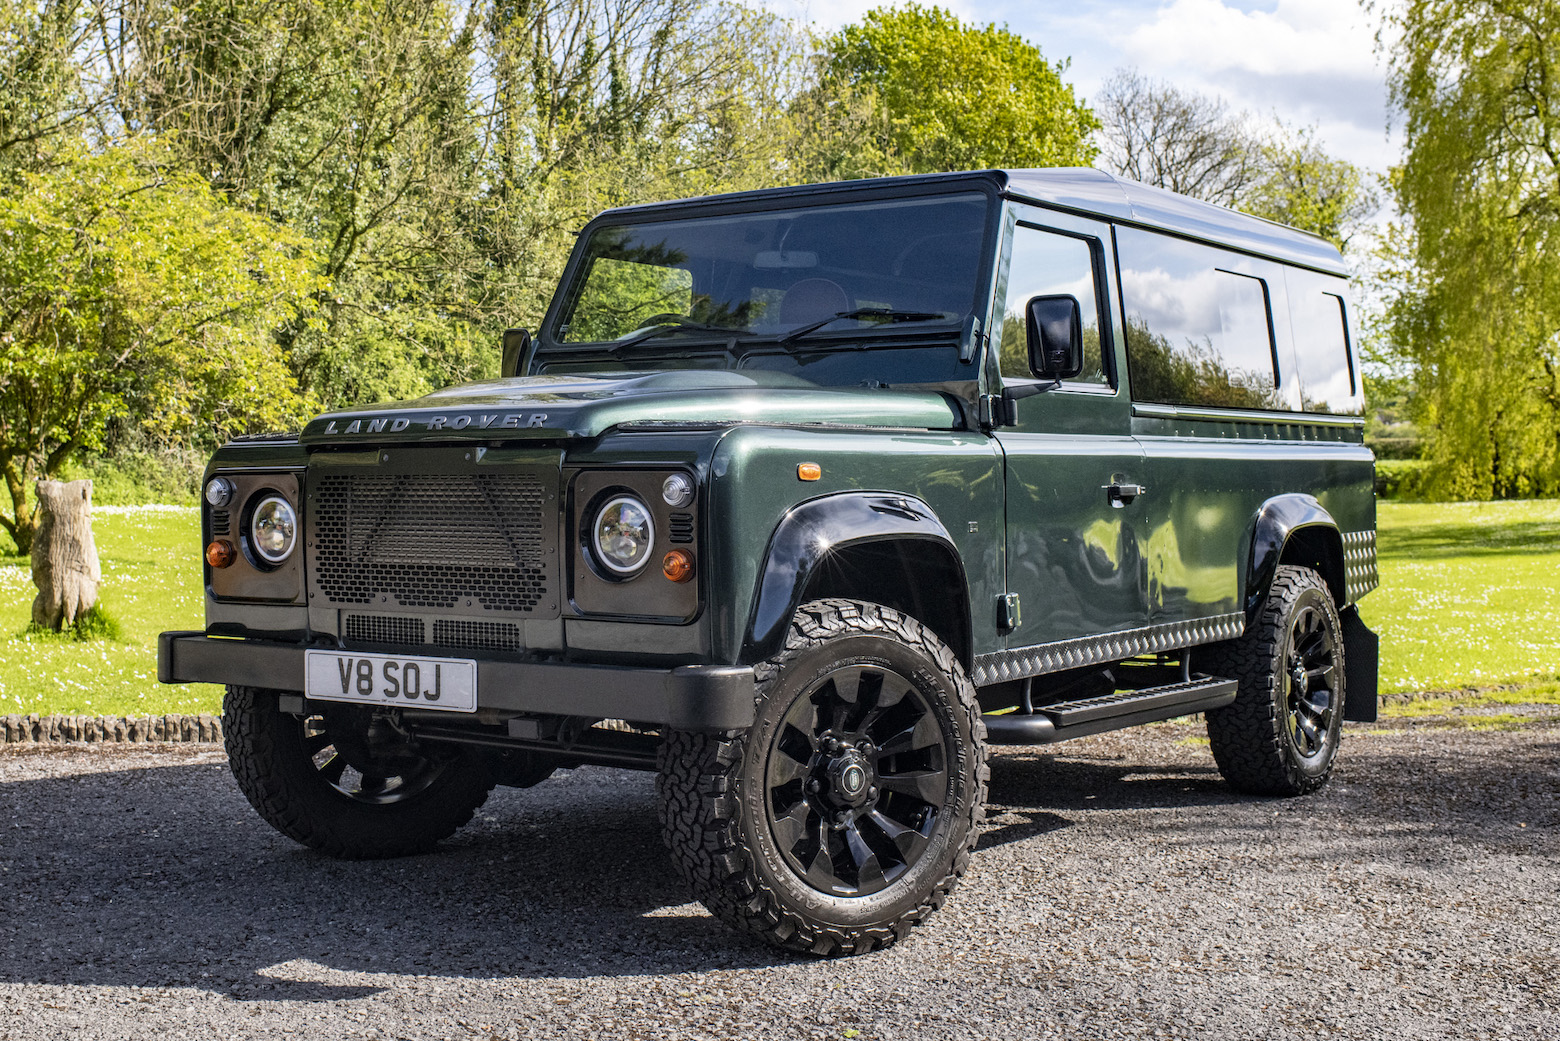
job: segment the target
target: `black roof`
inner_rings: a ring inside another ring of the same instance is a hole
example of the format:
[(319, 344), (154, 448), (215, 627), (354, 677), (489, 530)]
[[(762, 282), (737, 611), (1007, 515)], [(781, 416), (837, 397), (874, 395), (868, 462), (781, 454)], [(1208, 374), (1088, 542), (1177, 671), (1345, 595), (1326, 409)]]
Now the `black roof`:
[(1336, 247), (1326, 239), (1277, 223), (1133, 181), (1094, 168), (1047, 168), (904, 176), (760, 190), (619, 208), (602, 215), (644, 219), (650, 210), (660, 211), (739, 205), (752, 208), (770, 200), (890, 188), (902, 191), (928, 188), (957, 189), (975, 181), (994, 186), (1005, 195), (1049, 207), (1163, 231), (1346, 277), (1348, 272)]

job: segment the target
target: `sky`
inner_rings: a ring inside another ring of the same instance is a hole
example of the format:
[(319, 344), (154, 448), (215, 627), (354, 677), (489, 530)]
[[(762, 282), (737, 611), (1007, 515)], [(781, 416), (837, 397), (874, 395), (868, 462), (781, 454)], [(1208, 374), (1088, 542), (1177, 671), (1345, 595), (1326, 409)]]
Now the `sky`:
[[(1038, 46), (1048, 60), (1072, 59), (1067, 78), (1082, 95), (1090, 98), (1118, 67), (1133, 66), (1149, 77), (1226, 100), (1233, 109), (1245, 110), (1262, 119), (1316, 128), (1318, 141), (1332, 154), (1379, 173), (1398, 159), (1401, 138), (1389, 133), (1384, 69), (1375, 52), (1375, 26), (1355, 0), (982, 0), (934, 0), (970, 24), (1000, 23)], [(891, 0), (761, 0), (781, 15), (810, 21), (822, 32), (859, 19), (864, 12)]]

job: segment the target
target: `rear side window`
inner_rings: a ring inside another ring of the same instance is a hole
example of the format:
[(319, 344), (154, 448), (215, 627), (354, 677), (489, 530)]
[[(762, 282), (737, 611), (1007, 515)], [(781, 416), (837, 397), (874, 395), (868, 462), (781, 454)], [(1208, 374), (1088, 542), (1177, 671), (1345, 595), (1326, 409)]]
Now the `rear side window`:
[(1234, 269), (1242, 260), (1221, 250), (1136, 229), (1117, 228), (1130, 380), (1134, 400), (1175, 404), (1282, 410), (1290, 406), (1279, 395), (1273, 336), (1271, 292), (1266, 280)]
[(1295, 370), (1299, 382), (1302, 407), (1311, 412), (1358, 414), (1363, 410), (1358, 375), (1354, 368), (1349, 339), (1345, 279), (1290, 268), (1286, 272), (1290, 316), (1294, 342)]

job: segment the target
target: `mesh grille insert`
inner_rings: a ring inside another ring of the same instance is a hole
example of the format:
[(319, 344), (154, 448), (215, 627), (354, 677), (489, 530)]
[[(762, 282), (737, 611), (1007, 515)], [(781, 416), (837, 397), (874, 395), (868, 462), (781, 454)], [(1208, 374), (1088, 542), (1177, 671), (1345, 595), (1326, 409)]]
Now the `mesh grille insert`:
[(425, 644), (425, 627), (421, 618), (392, 617), (365, 615), (347, 615), (345, 639), (354, 642), (392, 644)]
[(369, 603), (386, 596), (402, 607), (445, 608), (472, 606), (487, 610), (532, 612), (550, 595), (551, 577), (545, 558), (546, 530), (553, 520), (539, 476), (527, 473), (382, 475), (378, 474), (324, 475), (319, 478), (312, 501), (314, 579), (323, 595), (334, 603)]
[(437, 619), (434, 623), (434, 643), (442, 647), (479, 649), (520, 650), (524, 648), (520, 628), (517, 624), (508, 623), (466, 620)]

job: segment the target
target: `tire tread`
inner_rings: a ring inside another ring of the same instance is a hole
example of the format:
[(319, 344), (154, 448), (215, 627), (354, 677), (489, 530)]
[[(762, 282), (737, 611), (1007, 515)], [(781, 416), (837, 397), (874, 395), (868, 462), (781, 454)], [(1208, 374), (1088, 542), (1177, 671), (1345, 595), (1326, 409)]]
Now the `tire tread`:
[(230, 768), (241, 791), (261, 817), (281, 833), (310, 848), (339, 859), (380, 859), (425, 853), (471, 820), (495, 784), (485, 769), (469, 757), (456, 764), (413, 804), (385, 808), (393, 812), (368, 814), (382, 808), (354, 806), (326, 784), (297, 769), (278, 740), (283, 726), (289, 725), (275, 705), (275, 692), (252, 687), (228, 686), (223, 701), (223, 735)]
[(777, 687), (786, 665), (804, 652), (843, 635), (890, 636), (927, 656), (952, 683), (971, 734), (974, 784), (967, 807), (966, 836), (947, 871), (913, 908), (869, 926), (847, 929), (823, 925), (789, 909), (755, 869), (741, 834), (737, 788), (748, 741), (748, 731), (719, 734), (668, 732), (660, 750), (657, 782), (664, 839), (678, 866), (699, 899), (722, 921), (785, 949), (822, 956), (868, 953), (897, 943), (943, 903), (967, 869), (980, 832), (989, 777), (984, 728), (974, 690), (952, 650), (912, 618), (883, 606), (842, 599), (827, 599), (805, 603), (794, 617), (782, 653), (756, 667), (756, 704), (762, 704)]
[(1318, 573), (1308, 568), (1286, 565), (1278, 567), (1262, 609), (1240, 638), (1209, 646), (1197, 656), (1199, 670), (1239, 681), (1237, 699), (1229, 705), (1205, 714), (1211, 750), (1222, 775), (1234, 789), (1248, 794), (1295, 796), (1319, 789), (1330, 776), (1342, 734), (1340, 730), (1325, 768), (1313, 775), (1302, 772), (1287, 751), (1279, 686), (1289, 613), (1302, 592), (1310, 588), (1322, 592), (1336, 632), (1339, 624), (1329, 591)]

